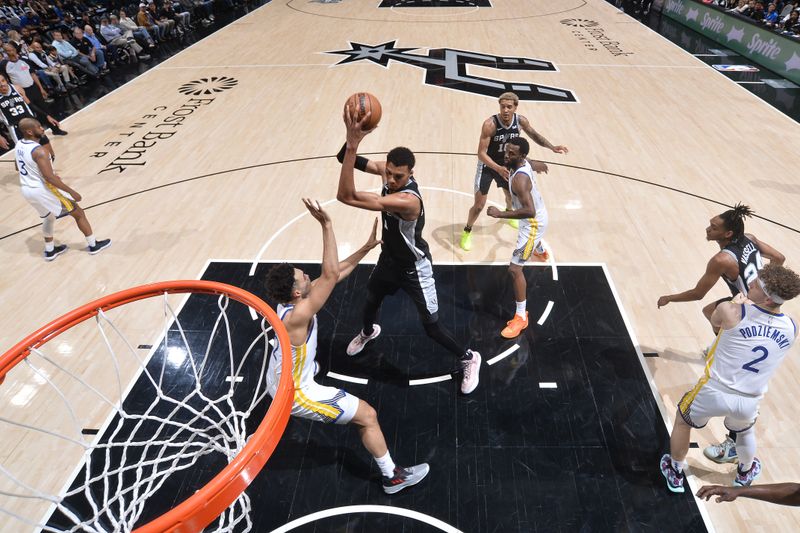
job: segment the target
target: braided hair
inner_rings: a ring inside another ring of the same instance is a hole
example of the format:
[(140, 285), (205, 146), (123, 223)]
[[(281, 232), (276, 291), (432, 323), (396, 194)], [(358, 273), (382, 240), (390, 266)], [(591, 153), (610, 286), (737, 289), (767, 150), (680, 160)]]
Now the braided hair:
[(744, 219), (755, 214), (748, 206), (740, 203), (737, 203), (734, 208), (726, 211), (719, 215), (723, 222), (723, 226), (726, 231), (732, 231), (733, 233), (731, 240), (736, 241), (744, 236)]

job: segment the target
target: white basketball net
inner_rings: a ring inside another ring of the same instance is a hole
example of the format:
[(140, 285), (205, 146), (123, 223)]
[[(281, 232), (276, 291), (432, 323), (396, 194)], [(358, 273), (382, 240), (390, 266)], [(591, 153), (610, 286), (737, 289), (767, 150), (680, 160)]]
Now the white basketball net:
[[(29, 447), (38, 450), (33, 457), (20, 459), (15, 452), (4, 455), (0, 467), (0, 511), (28, 525), (48, 531), (124, 532), (140, 524), (148, 500), (178, 473), (192, 469), (191, 477), (199, 485), (181, 488), (189, 492), (176, 496), (171, 489), (160, 492), (157, 499), (168, 501), (166, 511), (199, 489), (240, 452), (260, 420), (247, 421), (255, 411), (260, 418), (269, 404), (266, 379), (271, 340), (274, 335), (266, 319), (261, 319), (255, 339), (250, 343), (242, 357), (235, 353), (228, 313), (230, 300), (246, 311), (247, 307), (220, 295), (215, 303), (219, 311), (210, 332), (185, 331), (167, 297), (163, 294), (163, 358), (148, 365), (143, 352), (135, 347), (106, 313), (101, 311), (94, 320), (104, 349), (67, 360), (53, 341), (34, 351), (8, 374), (17, 383), (34, 382), (40, 387), (34, 396), (47, 396), (44, 416), (10, 417), (8, 408), (0, 409), (0, 445), (13, 447), (22, 453)], [(207, 531), (251, 531), (250, 500), (244, 492)], [(32, 470), (48, 472), (50, 461), (78, 456), (67, 471), (75, 474), (66, 478), (30, 480)], [(99, 405), (104, 413), (110, 413), (98, 434), (83, 435), (87, 417), (80, 411), (87, 405)], [(138, 370), (150, 395), (127, 406), (124, 385)], [(85, 379), (87, 360), (93, 369), (102, 365), (105, 377), (102, 381)], [(0, 520), (0, 531), (21, 531), (21, 524), (12, 520)], [(203, 354), (191, 351), (197, 336), (209, 335)], [(54, 528), (47, 523), (53, 512), (70, 526)], [(195, 474), (205, 472), (210, 463), (215, 467), (204, 476)]]

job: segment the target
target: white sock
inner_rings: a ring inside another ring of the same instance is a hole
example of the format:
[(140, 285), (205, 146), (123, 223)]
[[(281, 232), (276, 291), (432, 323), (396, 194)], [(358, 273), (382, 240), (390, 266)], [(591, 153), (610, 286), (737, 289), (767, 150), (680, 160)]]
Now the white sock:
[(672, 465), (675, 470), (679, 473), (682, 473), (687, 464), (686, 461), (679, 462), (674, 460), (675, 459), (671, 459)]
[(45, 250), (46, 252), (50, 252), (54, 251), (54, 241), (45, 241)]
[(90, 247), (94, 247), (96, 244), (96, 240), (93, 234), (85, 237), (88, 244)]
[(526, 319), (526, 300), (524, 300), (520, 302), (516, 302), (516, 315), (520, 316), (521, 318)]
[(392, 459), (388, 450), (385, 455), (379, 458), (374, 458), (381, 471), (383, 476), (390, 478), (394, 476), (395, 464)]

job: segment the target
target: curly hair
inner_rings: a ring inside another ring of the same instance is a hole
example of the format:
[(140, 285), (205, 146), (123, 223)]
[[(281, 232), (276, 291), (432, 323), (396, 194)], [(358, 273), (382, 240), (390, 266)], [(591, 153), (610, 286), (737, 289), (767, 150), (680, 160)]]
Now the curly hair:
[(737, 203), (734, 208), (726, 211), (719, 215), (722, 220), (725, 230), (733, 232), (732, 240), (736, 240), (740, 238), (744, 235), (744, 219), (755, 214), (748, 206), (740, 203)]
[(794, 298), (800, 294), (800, 276), (794, 272), (785, 267), (771, 264), (766, 264), (759, 272), (758, 276), (762, 281), (768, 292), (772, 293), (785, 300), (789, 300)]
[(280, 303), (286, 303), (292, 301), (292, 291), (295, 283), (294, 274), (295, 267), (287, 262), (273, 266), (268, 272), (265, 281), (265, 288), (268, 298), (272, 299)]

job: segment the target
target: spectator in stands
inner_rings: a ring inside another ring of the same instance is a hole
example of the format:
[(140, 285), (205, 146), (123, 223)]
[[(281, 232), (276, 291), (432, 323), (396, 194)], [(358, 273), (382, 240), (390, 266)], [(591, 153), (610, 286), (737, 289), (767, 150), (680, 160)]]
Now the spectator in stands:
[(94, 33), (92, 25), (86, 24), (83, 31), (83, 35), (92, 45), (98, 57), (102, 56), (104, 60), (107, 54), (106, 46), (102, 43)]
[[(153, 38), (147, 30), (138, 26), (135, 21), (127, 17), (124, 10), (120, 10), (120, 15), (118, 19), (115, 15), (111, 15), (109, 22), (111, 26), (117, 27), (124, 32), (129, 32), (134, 38), (138, 39), (142, 42), (147, 44), (150, 48), (154, 48), (155, 44)], [(128, 39), (127, 33), (122, 34)]]
[(747, 15), (752, 19), (756, 21), (761, 22), (764, 18), (765, 12), (763, 2), (756, 1), (754, 6), (751, 12)]
[(12, 28), (11, 24), (9, 24), (8, 18), (5, 16), (0, 16), (0, 31), (7, 34)]
[(27, 53), (27, 45), (23, 40), (19, 32), (13, 29), (8, 31), (7, 35), (8, 37), (8, 43), (14, 46), (18, 54), (23, 55)]
[(165, 0), (163, 4), (163, 11), (164, 15), (175, 20), (177, 25), (182, 27), (187, 31), (193, 29), (191, 22), (191, 14), (185, 7), (178, 3), (173, 4), (171, 0)]
[(40, 81), (45, 87), (48, 92), (53, 91), (62, 94), (66, 92), (66, 88), (60, 77), (58, 72), (49, 71), (49, 66), (46, 55), (43, 50), (39, 41), (33, 41), (29, 47), (29, 52), (26, 58), (31, 68), (35, 69), (35, 73)]
[(131, 56), (136, 60), (147, 60), (151, 57), (146, 54), (142, 54), (143, 48), (137, 43), (131, 33), (130, 37), (126, 37), (124, 32), (117, 26), (110, 25), (108, 17), (101, 17), (101, 23), (100, 32), (103, 38), (111, 45), (126, 49)]
[(158, 25), (163, 36), (169, 37), (174, 35), (176, 25), (175, 21), (168, 18), (159, 13), (155, 4), (154, 0), (150, 0), (147, 8), (147, 12), (151, 19)]
[(201, 19), (201, 23), (205, 26), (209, 25), (214, 21), (213, 6), (213, 0), (178, 0), (179, 3), (186, 9), (194, 14), (195, 19)]
[[(40, 41), (36, 40), (32, 44), (30, 48), (30, 53), (38, 58), (46, 65), (45, 74), (49, 77), (53, 79), (57, 86), (66, 90), (76, 88), (75, 76), (70, 67), (58, 61), (57, 52), (54, 58), (49, 55)], [(49, 50), (55, 50), (51, 47), (48, 47)]]
[[(188, 21), (190, 17), (189, 13), (184, 13), (180, 14), (175, 11), (170, 0), (168, 0), (163, 3), (163, 7), (159, 12), (159, 17), (165, 20), (168, 20), (173, 23), (175, 30), (179, 37), (189, 31), (190, 27)], [(149, 4), (152, 6), (155, 4)]]
[(777, 11), (777, 7), (775, 3), (770, 3), (767, 8), (767, 11), (763, 19), (763, 23), (769, 27), (774, 27), (778, 23), (779, 19), (779, 12)]
[(38, 32), (44, 30), (41, 26), (41, 20), (39, 16), (29, 7), (24, 9), (24, 15), (20, 19), (20, 27), (24, 28), (27, 27), (34, 30)]
[(61, 31), (56, 30), (52, 32), (53, 38), (52, 44), (57, 51), (59, 57), (63, 59), (67, 64), (75, 67), (95, 78), (99, 76), (99, 69), (92, 63), (88, 57), (79, 53), (78, 50), (65, 40)]
[(160, 28), (148, 13), (146, 4), (140, 2), (139, 6), (139, 10), (136, 15), (136, 22), (138, 26), (146, 28), (149, 33), (154, 36), (154, 39), (159, 42), (165, 40), (165, 37), (162, 33)]
[(794, 10), (789, 14), (786, 20), (781, 23), (779, 27), (781, 29), (785, 32), (800, 33), (800, 11)]
[(787, 21), (792, 11), (798, 9), (798, 0), (791, 0), (785, 4), (783, 9), (780, 14), (780, 20), (781, 24)]
[(82, 85), (86, 83), (76, 76), (74, 71), (70, 65), (64, 63), (59, 56), (56, 48), (50, 45), (46, 50), (48, 63), (52, 68), (58, 71), (68, 88), (73, 88), (77, 85)]
[(36, 36), (37, 36), (35, 31), (32, 31), (30, 27), (23, 27), (20, 29), (21, 39), (25, 45), (29, 47), (33, 41)]
[(97, 68), (101, 75), (107, 71), (104, 54), (102, 50), (96, 50), (91, 41), (84, 35), (80, 27), (73, 28), (73, 37), (72, 44), (76, 50), (77, 49), (80, 54), (88, 58), (93, 65)]

